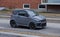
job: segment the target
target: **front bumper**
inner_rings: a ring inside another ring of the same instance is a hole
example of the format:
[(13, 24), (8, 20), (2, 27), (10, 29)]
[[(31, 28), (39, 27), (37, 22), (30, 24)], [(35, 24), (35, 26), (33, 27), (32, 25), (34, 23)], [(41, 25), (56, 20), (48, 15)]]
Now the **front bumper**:
[(47, 25), (45, 21), (44, 23), (36, 23), (36, 28), (41, 28), (46, 26)]

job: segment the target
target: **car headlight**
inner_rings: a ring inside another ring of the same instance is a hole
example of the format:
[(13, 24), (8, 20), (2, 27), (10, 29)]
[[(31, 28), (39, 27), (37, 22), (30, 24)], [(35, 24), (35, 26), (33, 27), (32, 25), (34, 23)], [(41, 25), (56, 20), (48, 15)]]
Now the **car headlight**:
[(41, 20), (37, 19), (33, 19), (38, 22)]
[(40, 21), (42, 22), (46, 22), (46, 19), (42, 20)]

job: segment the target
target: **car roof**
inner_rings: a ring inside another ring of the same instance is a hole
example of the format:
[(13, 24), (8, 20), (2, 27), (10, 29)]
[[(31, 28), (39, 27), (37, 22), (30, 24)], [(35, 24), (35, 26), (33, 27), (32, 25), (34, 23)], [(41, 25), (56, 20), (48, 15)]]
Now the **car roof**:
[(30, 9), (14, 9), (11, 11), (17, 11), (21, 10), (28, 11), (34, 11)]

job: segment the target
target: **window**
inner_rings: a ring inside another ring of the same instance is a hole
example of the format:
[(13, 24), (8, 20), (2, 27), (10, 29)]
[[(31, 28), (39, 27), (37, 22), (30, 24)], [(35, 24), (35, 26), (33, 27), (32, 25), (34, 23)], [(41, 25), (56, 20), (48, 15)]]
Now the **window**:
[(28, 4), (23, 4), (23, 8), (25, 9), (29, 9), (30, 7), (30, 5)]
[(48, 0), (48, 3), (60, 3), (60, 0)]
[(41, 3), (60, 3), (60, 0), (41, 0)]
[(21, 11), (17, 14), (21, 16), (26, 16), (26, 11)]
[(39, 8), (45, 8), (45, 5), (39, 5)]
[(22, 13), (20, 13), (17, 15), (24, 16), (26, 15)]
[(49, 1), (47, 0), (41, 0), (42, 3), (47, 3)]

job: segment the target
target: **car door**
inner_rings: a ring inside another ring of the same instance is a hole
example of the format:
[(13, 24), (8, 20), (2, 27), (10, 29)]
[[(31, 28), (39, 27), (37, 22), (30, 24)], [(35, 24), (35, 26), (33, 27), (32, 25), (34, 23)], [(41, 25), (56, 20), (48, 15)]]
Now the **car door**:
[(24, 26), (28, 26), (28, 24), (30, 20), (29, 16), (26, 10), (25, 12), (25, 16), (23, 17), (24, 21), (23, 19), (24, 25)]
[(25, 26), (25, 21), (26, 23), (25, 19), (27, 19), (26, 14), (26, 12), (24, 11), (20, 11), (18, 14), (18, 19), (17, 19), (19, 24), (23, 26)]

